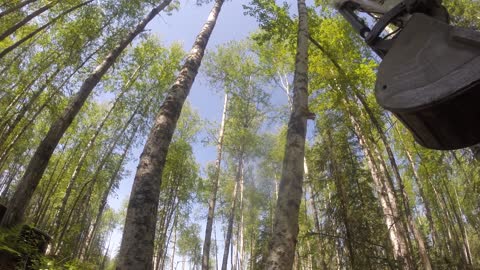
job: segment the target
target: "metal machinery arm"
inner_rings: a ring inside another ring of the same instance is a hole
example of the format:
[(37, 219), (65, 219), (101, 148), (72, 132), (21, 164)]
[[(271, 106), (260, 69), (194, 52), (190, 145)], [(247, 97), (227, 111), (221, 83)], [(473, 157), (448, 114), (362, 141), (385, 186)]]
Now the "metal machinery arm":
[(402, 29), (406, 21), (405, 19), (410, 17), (414, 13), (423, 13), (449, 24), (449, 18), (448, 13), (444, 7), (442, 6), (440, 1), (430, 0), (406, 0), (400, 2), (392, 8), (385, 12), (378, 10), (382, 15), (371, 30), (365, 23), (364, 20), (357, 15), (355, 11), (368, 12), (362, 7), (361, 3), (354, 1), (346, 1), (341, 3), (338, 9), (341, 14), (364, 39), (365, 41), (379, 57), (383, 58), (386, 54), (393, 43), (393, 39), (385, 39), (380, 36), (389, 24), (393, 24)]
[[(375, 90), (376, 99), (381, 106), (394, 114), (413, 134), (417, 142), (428, 148), (443, 150), (459, 149), (480, 143), (480, 126), (477, 122), (480, 118), (480, 47), (480, 32), (449, 25), (448, 13), (439, 0), (383, 0), (379, 2), (372, 0), (338, 0), (337, 9), (372, 49), (382, 60), (378, 68)], [(376, 22), (371, 29), (356, 12), (362, 12), (372, 15)], [(388, 27), (392, 26), (396, 29), (388, 34), (384, 34)]]

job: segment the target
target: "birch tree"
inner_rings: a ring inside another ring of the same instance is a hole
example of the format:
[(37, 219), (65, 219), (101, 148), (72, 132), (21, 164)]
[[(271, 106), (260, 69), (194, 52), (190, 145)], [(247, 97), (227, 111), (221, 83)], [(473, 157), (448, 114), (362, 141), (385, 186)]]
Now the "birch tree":
[(196, 39), (192, 49), (186, 59), (175, 82), (169, 91), (152, 127), (140, 159), (129, 202), (119, 258), (118, 269), (124, 269), (151, 268), (153, 254), (155, 227), (155, 218), (158, 208), (159, 189), (162, 181), (161, 177), (169, 147), (182, 107), (198, 72), (208, 41), (213, 30), (224, 0), (216, 0), (205, 24)]
[(308, 106), (308, 16), (305, 1), (299, 0), (297, 4), (299, 17), (298, 25), (297, 52), (295, 60), (295, 66), (293, 96), (292, 104), (293, 108), (288, 125), (286, 146), (281, 179), (279, 187), (279, 195), (276, 207), (274, 229), (273, 236), (271, 242), (271, 249), (267, 263), (267, 269), (291, 269), (293, 264), (298, 232), (298, 220), (300, 203), (302, 198), (302, 190), (304, 171), (305, 143), (307, 120), (310, 116)]

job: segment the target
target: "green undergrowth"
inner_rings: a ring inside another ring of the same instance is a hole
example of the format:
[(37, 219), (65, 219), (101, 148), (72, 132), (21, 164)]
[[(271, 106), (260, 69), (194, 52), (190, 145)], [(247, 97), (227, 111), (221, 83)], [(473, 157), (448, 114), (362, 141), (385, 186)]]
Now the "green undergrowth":
[(11, 228), (0, 228), (0, 252), (2, 260), (7, 260), (16, 261), (11, 263), (17, 267), (11, 270), (16, 270), (25, 269), (25, 265), (29, 264), (32, 269), (47, 270), (57, 270), (70, 269), (74, 270), (79, 269), (89, 269), (87, 268), (73, 268), (61, 266), (56, 266), (58, 265), (55, 260), (49, 257), (37, 254), (32, 256), (31, 254), (35, 254), (36, 250), (30, 245), (20, 239), (20, 233), (22, 229), (22, 225)]
[(97, 265), (87, 262), (82, 262), (78, 260), (67, 260), (50, 256), (40, 255), (30, 256), (26, 254), (36, 254), (34, 249), (24, 241), (20, 240), (19, 236), (23, 225), (20, 225), (15, 227), (7, 229), (5, 228), (0, 228), (0, 255), (1, 255), (0, 259), (9, 259), (17, 261), (15, 270), (25, 269), (24, 267), (28, 260), (31, 264), (32, 269), (47, 270), (94, 270), (99, 269)]
[(21, 227), (22, 226), (15, 226), (17, 227), (5, 229), (7, 228), (0, 228), (0, 251), (5, 252), (7, 252), (16, 255), (21, 256), (21, 254), (27, 252), (29, 248), (26, 244), (19, 241), (18, 236), (20, 235)]

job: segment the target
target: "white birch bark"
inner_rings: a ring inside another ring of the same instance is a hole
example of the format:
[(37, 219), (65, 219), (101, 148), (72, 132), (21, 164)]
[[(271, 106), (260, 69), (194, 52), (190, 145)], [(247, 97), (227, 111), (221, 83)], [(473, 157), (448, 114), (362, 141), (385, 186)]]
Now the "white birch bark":
[(162, 174), (171, 140), (184, 103), (189, 93), (199, 68), (210, 36), (213, 30), (224, 0), (217, 0), (214, 5), (205, 24), (197, 37), (191, 50), (175, 82), (170, 89), (162, 105), (151, 130), (139, 161), (128, 206), (123, 236), (120, 249), (117, 270), (144, 269), (151, 269), (154, 249), (155, 229)]
[(405, 257), (407, 252), (406, 249), (407, 245), (404, 236), (401, 232), (401, 224), (399, 221), (398, 213), (396, 211), (396, 200), (391, 190), (382, 178), (384, 172), (376, 165), (374, 157), (368, 147), (366, 140), (358, 123), (352, 115), (350, 118), (356, 134), (359, 140), (359, 143), (364, 153), (374, 184), (380, 203), (384, 215), (385, 223), (387, 227), (390, 240), (392, 244), (394, 254), (394, 258), (398, 260), (404, 264), (405, 268), (408, 264)]
[(270, 245), (271, 249), (268, 257), (266, 269), (272, 270), (277, 269), (292, 269), (294, 261), (297, 238), (299, 228), (298, 223), (299, 209), (302, 198), (302, 190), (304, 171), (305, 142), (308, 113), (308, 42), (308, 25), (306, 4), (304, 0), (298, 0), (298, 7), (299, 19), (298, 30), (297, 51), (295, 65), (293, 97), (293, 110), (290, 117), (287, 134), (287, 139), (282, 171), (282, 175), (279, 188), (279, 194), (276, 209), (274, 227), (274, 233)]
[(209, 270), (209, 262), (212, 230), (215, 212), (216, 201), (218, 189), (222, 156), (222, 151), (224, 134), (226, 117), (228, 101), (228, 96), (229, 95), (225, 94), (224, 102), (224, 106), (222, 115), (222, 119), (219, 133), (217, 147), (217, 155), (215, 163), (215, 173), (214, 178), (212, 182), (213, 184), (209, 204), (205, 236), (203, 248), (202, 261), (202, 270)]

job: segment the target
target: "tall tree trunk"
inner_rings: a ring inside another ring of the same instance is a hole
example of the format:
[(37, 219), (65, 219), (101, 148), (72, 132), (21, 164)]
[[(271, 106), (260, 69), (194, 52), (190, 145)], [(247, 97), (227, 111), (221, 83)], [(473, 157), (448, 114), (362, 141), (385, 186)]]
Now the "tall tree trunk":
[(406, 237), (403, 228), (400, 223), (397, 208), (396, 200), (390, 187), (382, 177), (386, 177), (383, 171), (376, 162), (374, 155), (367, 144), (367, 140), (363, 134), (360, 126), (355, 117), (351, 116), (350, 117), (355, 132), (365, 156), (380, 202), (388, 232), (393, 248), (394, 258), (400, 261), (406, 269), (412, 269), (410, 262), (407, 257), (408, 256), (407, 243)]
[(255, 263), (254, 253), (256, 240), (255, 233), (253, 232), (251, 233), (250, 244), (251, 242), (250, 247), (250, 267), (247, 269), (253, 270), (254, 268), (254, 261)]
[[(157, 246), (156, 257), (157, 259), (154, 265), (153, 269), (157, 270), (164, 269), (166, 261), (166, 257), (168, 254), (168, 240), (169, 242), (172, 233), (172, 229), (166, 241), (169, 225), (170, 227), (170, 221), (174, 211), (169, 210), (173, 208), (172, 204), (175, 204), (174, 200), (176, 200), (176, 195), (168, 194), (168, 198), (164, 201), (169, 203), (163, 203), (160, 213), (157, 218), (158, 222), (158, 227), (156, 233), (155, 232)], [(174, 225), (176, 220), (175, 219), (173, 223)]]
[[(378, 121), (367, 102), (355, 85), (348, 83), (354, 95), (360, 102), (363, 106), (369, 118), (378, 132), (387, 152), (388, 158), (396, 178), (400, 187), (402, 201), (403, 201), (405, 213), (407, 220), (407, 224), (405, 224), (405, 229), (410, 229), (414, 235), (419, 246), (422, 259), (425, 269), (431, 269), (431, 265), (425, 248), (425, 243), (422, 236), (414, 232), (418, 232), (410, 213), (410, 207), (408, 202), (408, 198), (404, 189), (404, 184), (397, 165), (392, 151), (385, 134)], [(311, 42), (325, 54), (337, 69), (340, 74), (348, 82), (348, 77), (346, 73), (328, 51), (315, 40), (311, 37), (309, 37)], [(406, 259), (406, 263), (410, 268), (413, 267), (413, 263), (409, 254)], [(412, 249), (409, 238), (407, 237), (407, 243), (411, 250), (406, 253), (411, 254)], [(393, 184), (390, 184), (392, 191), (394, 191)], [(386, 172), (386, 168), (382, 169)]]
[[(233, 198), (228, 220), (227, 231), (225, 238), (224, 252), (223, 257), (221, 270), (227, 270), (228, 259), (229, 255), (229, 250), (233, 234), (233, 225), (234, 221), (237, 201), (240, 185), (241, 178), (243, 177), (243, 149), (239, 154), (238, 159), (238, 163), (236, 175), (235, 180), (235, 184), (232, 198)], [(232, 250), (231, 256), (233, 259), (234, 254)]]
[[(455, 230), (452, 224), (455, 223), (448, 208), (448, 204), (446, 202), (444, 197), (437, 188), (435, 183), (432, 182), (432, 177), (427, 167), (422, 163), (420, 163), (427, 173), (425, 179), (431, 187), (436, 199), (433, 201), (438, 203), (438, 207), (431, 208), (437, 211), (437, 215), (441, 222), (439, 224), (441, 228), (446, 239), (443, 241), (445, 246), (446, 250), (442, 249), (442, 253), (444, 256), (459, 257), (463, 258), (463, 254), (460, 250), (457, 240), (452, 240), (452, 230), (455, 234)], [(456, 250), (452, 248), (452, 244), (457, 246)], [(456, 251), (457, 253), (452, 253)]]
[[(139, 125), (135, 125), (124, 149), (119, 161), (116, 165), (115, 169), (113, 173), (109, 179), (107, 188), (103, 192), (99, 205), (96, 217), (93, 222), (92, 228), (87, 235), (84, 246), (86, 255), (88, 256), (89, 247), (91, 242), (94, 238), (96, 233), (97, 228), (106, 206), (108, 197), (113, 187), (117, 180), (118, 175), (122, 167), (127, 156), (128, 152), (134, 141), (139, 127)], [(132, 122), (137, 114), (139, 109), (138, 106), (124, 125), (120, 132), (115, 139), (108, 148), (107, 152), (99, 163), (95, 172), (92, 178), (92, 183), (89, 189), (89, 194), (91, 194), (94, 187), (100, 176), (100, 174), (103, 170), (105, 166), (111, 155), (114, 151), (123, 136), (124, 136), (125, 132)]]
[(49, 103), (44, 103), (35, 113), (32, 117), (22, 128), (19, 133), (15, 135), (15, 136), (12, 140), (5, 148), (0, 156), (0, 168), (2, 168), (7, 159), (10, 152), (14, 147), (18, 141), (36, 119), (39, 115), (46, 107)]
[(293, 97), (293, 108), (288, 126), (286, 146), (278, 197), (275, 216), (274, 231), (270, 244), (271, 249), (267, 261), (267, 269), (291, 269), (293, 265), (298, 232), (299, 228), (298, 223), (299, 209), (302, 197), (302, 190), (304, 170), (305, 142), (307, 123), (309, 117), (308, 102), (308, 17), (306, 5), (304, 0), (298, 0), (298, 11), (299, 17), (298, 30), (297, 51), (295, 65)]
[(60, 1), (53, 1), (49, 3), (30, 14), (23, 18), (22, 20), (11, 27), (7, 29), (2, 33), (0, 35), (0, 42), (2, 41), (10, 35), (12, 34), (25, 25), (30, 21), (44, 12), (48, 10), (57, 4)]
[(157, 253), (156, 257), (158, 258), (156, 266), (155, 264), (155, 269), (164, 269), (166, 262), (166, 258), (168, 254), (168, 248), (173, 229), (174, 228), (170, 229), (170, 233), (168, 233), (171, 224), (172, 216), (174, 220), (172, 224), (175, 224), (178, 217), (176, 210), (180, 201), (178, 199), (179, 183), (175, 181), (178, 178), (172, 178), (170, 173), (169, 179), (169, 183), (171, 181), (172, 185), (171, 185), (169, 190), (165, 191), (167, 198), (159, 203), (162, 208), (157, 218), (158, 222), (158, 227), (155, 234), (156, 238), (156, 243), (158, 243)]
[(21, 2), (16, 5), (4, 10), (5, 11), (0, 12), (0, 18), (1, 18), (9, 14), (19, 10), (25, 6), (29, 4), (38, 1), (36, 0), (26, 0), (22, 2)]
[(216, 0), (213, 8), (206, 22), (194, 43), (193, 47), (182, 68), (175, 82), (169, 91), (152, 128), (141, 156), (135, 177), (127, 211), (125, 226), (119, 254), (118, 270), (137, 269), (150, 269), (152, 263), (154, 244), (155, 227), (163, 168), (165, 164), (169, 146), (183, 105), (188, 95), (199, 68), (210, 36), (213, 30), (224, 0)]
[(339, 202), (340, 203), (339, 210), (345, 230), (346, 237), (344, 240), (346, 246), (348, 250), (349, 260), (350, 264), (353, 270), (355, 267), (355, 249), (353, 245), (354, 240), (354, 236), (352, 232), (351, 233), (350, 219), (348, 211), (348, 196), (344, 184), (344, 180), (340, 174), (338, 170), (337, 159), (334, 150), (332, 146), (333, 142), (330, 131), (327, 129), (327, 137), (329, 141), (327, 144), (327, 148), (332, 161), (331, 164), (331, 170), (335, 183), (335, 187), (338, 194)]
[(469, 240), (465, 226), (467, 222), (462, 218), (466, 216), (464, 213), (460, 205), (460, 203), (458, 197), (457, 189), (454, 186), (453, 190), (455, 195), (455, 201), (457, 204), (458, 209), (460, 213), (458, 214), (461, 216), (457, 216), (457, 218), (463, 241), (463, 248), (465, 255), (466, 256), (468, 265), (466, 267), (470, 269), (473, 269), (474, 267), (471, 250)]
[[(432, 269), (429, 257), (427, 253), (423, 236), (420, 234), (412, 217), (410, 207), (408, 196), (405, 190), (403, 180), (401, 176), (391, 147), (388, 141), (387, 137), (380, 124), (369, 105), (361, 93), (355, 87), (354, 93), (363, 106), (368, 117), (370, 119), (378, 133), (383, 144), (386, 150), (389, 162), (394, 173), (400, 190), (400, 197), (403, 203), (404, 212), (406, 220), (405, 229), (408, 233), (409, 230), (413, 235), (418, 245), (420, 254), (424, 269), (428, 270)], [(407, 239), (409, 242), (410, 254), (413, 254), (413, 248), (411, 245), (409, 236)], [(392, 190), (395, 191), (394, 189), (393, 180), (390, 185)], [(408, 263), (413, 267), (413, 261)], [(405, 222), (403, 218), (401, 220)], [(412, 260), (413, 258), (408, 259)]]
[(416, 184), (419, 190), (419, 194), (422, 201), (424, 205), (425, 210), (425, 214), (428, 222), (431, 235), (432, 242), (432, 246), (435, 246), (436, 241), (437, 237), (437, 234), (432, 215), (431, 210), (430, 202), (429, 201), (425, 194), (424, 185), (421, 181), (414, 163), (412, 155), (405, 146), (405, 151), (409, 165), (413, 173), (413, 177)]
[(16, 176), (20, 170), (19, 165), (15, 165), (17, 166), (14, 166), (13, 171), (11, 171), (8, 173), (8, 177), (4, 184), (2, 188), (3, 188), (2, 192), (0, 196), (0, 200), (4, 201), (8, 201), (8, 193), (10, 189), (11, 184), (12, 184), (16, 177)]
[[(419, 190), (419, 194), (424, 205), (425, 210), (427, 219), (429, 226), (433, 245), (435, 244), (436, 238), (436, 232), (432, 217), (429, 203), (427, 198), (425, 197), (423, 185), (420, 181), (410, 152), (405, 147), (405, 151), (407, 158), (408, 162), (413, 173), (413, 178)], [(412, 226), (413, 231), (414, 235), (417, 240), (419, 251), (423, 265), (425, 270), (431, 270), (432, 268), (425, 243), (421, 234), (421, 233), (416, 226)], [(413, 219), (410, 215), (409, 222), (413, 223)]]
[[(89, 180), (83, 184), (79, 190), (78, 195), (73, 202), (73, 203), (67, 216), (65, 221), (62, 226), (59, 232), (60, 233), (56, 239), (55, 238), (56, 244), (53, 250), (53, 254), (57, 255), (63, 242), (63, 238), (70, 224), (70, 219), (71, 219), (74, 212), (77, 208), (77, 205), (80, 200), (83, 196), (82, 195), (88, 186), (88, 185), (92, 183), (92, 179)], [(57, 227), (55, 227), (55, 230), (58, 231)], [(60, 224), (58, 224), (58, 227), (60, 227)]]
[(60, 162), (60, 158), (59, 158), (55, 165), (52, 173), (47, 182), (44, 192), (40, 192), (44, 195), (39, 199), (38, 206), (34, 215), (33, 216), (33, 222), (34, 226), (38, 227), (40, 220), (44, 215), (46, 211), (51, 198), (50, 197), (54, 190), (55, 190), (58, 183), (54, 183), (53, 179), (58, 166)]
[[(52, 82), (61, 70), (62, 68), (58, 67), (39, 89), (33, 93), (29, 100), (27, 104), (23, 105), (21, 111), (17, 112), (17, 116), (13, 122), (14, 123), (9, 123), (14, 114), (8, 118), (4, 118), (6, 119), (0, 125), (0, 130), (4, 130), (0, 134), (1, 134), (0, 143), (0, 147), (2, 147), (4, 142), (20, 121), (25, 114), (36, 101), (43, 92), (47, 86), (52, 84)], [(99, 50), (105, 46), (104, 42), (99, 48), (89, 55), (76, 67), (74, 71), (69, 74), (63, 81), (59, 87), (52, 91), (41, 107), (46, 106), (51, 100), (75, 74), (96, 54), (97, 54)], [(36, 79), (29, 85), (33, 85), (36, 81)], [(5, 126), (8, 124), (9, 128), (5, 130)], [(43, 74), (42, 72), (38, 72), (39, 74)], [(26, 90), (27, 90), (31, 87), (27, 87)]]
[[(36, 76), (31, 80), (29, 81), (27, 85), (22, 88), (19, 92), (12, 100), (8, 105), (5, 110), (5, 113), (14, 112), (15, 112), (14, 107), (15, 106), (16, 106), (18, 101), (22, 99), (28, 92), (28, 91), (39, 79), (47, 68), (45, 68), (39, 71), (40, 74)], [(5, 115), (2, 117), (2, 121), (0, 124), (0, 136), (4, 137), (4, 133), (10, 121), (13, 116), (9, 116)], [(19, 83), (15, 85), (10, 88), (13, 89), (17, 87)]]
[[(456, 199), (454, 200), (452, 196), (446, 183), (445, 179), (441, 179), (445, 188), (445, 195), (447, 196), (455, 221), (459, 228), (461, 236), (461, 244), (459, 238), (459, 244), (463, 245), (461, 249), (462, 253), (462, 257), (464, 261), (463, 264), (466, 269), (472, 269), (473, 265), (471, 257), (470, 245), (468, 239), (468, 238), (464, 224), (464, 218), (463, 220), (464, 215), (458, 201), (458, 197), (456, 193), (457, 193), (455, 188), (453, 188), (455, 194)], [(456, 207), (455, 202), (457, 205)]]
[(172, 201), (177, 197), (170, 193), (167, 193), (167, 199), (161, 203), (161, 208), (158, 215), (157, 219), (158, 221), (155, 235), (156, 239), (155, 241), (157, 244), (156, 258), (157, 258), (156, 262), (154, 265), (154, 270), (159, 270), (163, 268), (165, 262), (165, 258), (167, 251), (165, 248), (166, 244), (165, 239), (168, 228), (170, 221), (171, 216), (166, 212), (168, 212)]
[[(180, 201), (176, 198), (178, 198), (176, 193), (178, 192), (178, 188), (176, 188), (175, 193), (174, 197), (173, 195), (173, 200), (171, 204), (168, 216), (164, 223), (164, 227), (163, 238), (161, 239), (165, 239), (165, 234), (166, 236), (170, 223), (171, 219), (174, 215), (174, 220), (173, 224), (176, 224), (178, 217), (176, 213), (177, 209), (178, 206)], [(164, 269), (165, 267), (166, 259), (168, 251), (168, 248), (172, 232), (173, 227), (170, 231), (167, 241), (162, 241), (161, 243), (163, 247), (164, 251), (165, 252), (161, 252), (159, 249), (159, 254), (161, 254), (161, 265), (160, 269)]]
[[(383, 177), (382, 178), (382, 184), (387, 192), (387, 194), (392, 213), (394, 215), (397, 228), (398, 239), (402, 239), (400, 243), (401, 243), (403, 252), (404, 268), (409, 269), (415, 269), (414, 261), (414, 257), (412, 244), (410, 240), (409, 233), (409, 226), (406, 219), (406, 216), (403, 215), (400, 203), (398, 198), (401, 198), (396, 191), (394, 186), (394, 182), (392, 178), (382, 155), (379, 150), (379, 148), (375, 143), (370, 148), (380, 173)], [(403, 241), (405, 241), (405, 248), (403, 248)]]
[(111, 242), (110, 240), (106, 250), (102, 260), (102, 262), (99, 269), (102, 270), (106, 269), (105, 268), (106, 263), (108, 256), (109, 251), (111, 243)]
[(174, 233), (173, 231), (174, 236), (173, 243), (172, 254), (171, 265), (171, 269), (174, 270), (174, 264), (176, 249), (177, 232), (177, 224), (175, 221), (174, 226)]
[[(415, 236), (416, 242), (423, 242), (418, 245), (420, 246), (426, 247), (422, 236), (414, 233), (417, 229), (415, 224), (414, 224), (410, 214), (410, 209), (407, 196), (404, 189), (404, 185), (392, 151), (385, 134), (379, 122), (375, 116), (367, 102), (355, 85), (349, 83), (354, 96), (359, 100), (368, 116), (378, 133), (382, 142), (384, 145), (387, 152), (388, 158), (400, 188), (402, 201), (404, 205), (404, 208), (407, 221), (404, 225), (406, 230), (410, 229)], [(315, 40), (311, 37), (309, 37), (311, 42), (325, 54), (333, 64), (342, 77), (348, 82), (349, 79), (346, 73), (331, 54)], [(425, 249), (421, 250), (422, 256), (422, 261), (427, 270), (432, 268)], [(408, 253), (411, 254), (412, 249), (409, 237), (406, 238), (409, 249)], [(414, 266), (409, 254), (407, 258), (407, 265)]]
[(87, 1), (79, 4), (61, 13), (61, 14), (54, 18), (44, 25), (38, 28), (24, 37), (14, 43), (0, 52), (0, 59), (1, 59), (9, 53), (17, 48), (21, 45), (35, 36), (39, 33), (55, 23), (60, 19), (66, 15), (92, 2), (93, 2), (93, 0), (89, 0)]
[(124, 50), (133, 40), (137, 36), (144, 31), (147, 24), (162, 10), (170, 4), (171, 0), (164, 0), (161, 4), (151, 10), (149, 14), (123, 39), (119, 43), (107, 56), (103, 62), (89, 75), (80, 88), (79, 92), (74, 96), (60, 118), (53, 123), (46, 136), (39, 145), (26, 170), (24, 175), (19, 184), (2, 221), (2, 226), (9, 227), (18, 224), (22, 221), (25, 210), (46, 168), (55, 148), (59, 141), (78, 113), (95, 86), (97, 85), (103, 76), (115, 62)]
[[(95, 142), (110, 116), (117, 106), (117, 105), (122, 99), (124, 95), (130, 88), (137, 78), (140, 68), (139, 66), (131, 76), (121, 91), (115, 99), (112, 105), (100, 122), (91, 137), (87, 144), (83, 150), (81, 155), (74, 169), (69, 182), (66, 189), (65, 194), (62, 200), (60, 208), (54, 222), (54, 227), (55, 231), (53, 235), (57, 236), (58, 231), (66, 207), (72, 191), (80, 174), (80, 172), (90, 152), (95, 144)], [(133, 118), (137, 113), (138, 107), (132, 115), (127, 123), (125, 124), (122, 132), (117, 139), (118, 140), (133, 119)]]
[[(50, 104), (50, 102), (53, 98), (66, 83), (70, 81), (70, 80), (86, 63), (106, 45), (106, 43), (104, 43), (94, 52), (87, 56), (81, 64), (77, 66), (73, 72), (63, 80), (62, 84), (53, 91), (31, 118), (26, 125), (23, 126), (21, 130), (12, 140), (0, 156), (0, 169), (2, 164), (5, 160), (7, 155), (16, 144), (16, 143), (31, 125), (46, 106)], [(0, 143), (0, 149), (3, 148)]]
[(244, 199), (243, 201), (244, 193), (244, 178), (243, 165), (242, 168), (242, 172), (240, 180), (240, 191), (239, 195), (240, 197), (239, 206), (240, 220), (237, 231), (237, 243), (238, 241), (237, 250), (235, 264), (238, 265), (234, 268), (244, 270), (243, 266), (244, 244), (244, 237), (243, 233), (244, 227), (244, 216), (243, 212), (244, 208)]
[[(0, 70), (0, 76), (7, 76), (7, 71), (9, 71), (15, 63), (20, 64), (24, 62), (25, 53), (29, 51), (35, 46), (35, 41), (39, 38), (36, 38), (31, 42), (16, 52), (14, 56), (8, 59), (8, 63), (5, 61), (3, 61), (2, 67)], [(0, 100), (0, 101), (7, 96), (9, 95), (5, 92), (6, 93), (1, 93)], [(25, 73), (30, 74), (28, 71)], [(46, 57), (49, 58), (49, 56)]]
[[(230, 237), (228, 237), (228, 231), (227, 234), (227, 239), (231, 240), (230, 241), (230, 246), (229, 244), (230, 250), (230, 255), (231, 253), (230, 260), (230, 269), (232, 270), (236, 270), (234, 267), (233, 258), (234, 258), (233, 254), (235, 254), (236, 244), (235, 238), (233, 238), (233, 223), (234, 219), (232, 219), (232, 232), (230, 233)], [(224, 257), (225, 259), (226, 257), (228, 262), (228, 254), (227, 252), (225, 258), (225, 253), (224, 252)], [(238, 183), (236, 183), (236, 191), (238, 194)], [(224, 267), (226, 268), (221, 270), (227, 270), (227, 266)], [(229, 220), (230, 222), (230, 219)]]
[(210, 196), (207, 220), (205, 232), (205, 238), (203, 247), (202, 262), (202, 270), (209, 270), (209, 263), (211, 240), (212, 230), (215, 213), (215, 210), (218, 188), (221, 168), (222, 152), (224, 133), (226, 117), (228, 100), (228, 96), (229, 95), (225, 94), (224, 105), (219, 133), (217, 145), (217, 155), (215, 163), (215, 172), (214, 176), (212, 180), (212, 188)]
[[(132, 144), (136, 133), (136, 129), (132, 134), (128, 141), (127, 145), (125, 147), (121, 157), (116, 167), (114, 172), (110, 178), (107, 187), (103, 192), (96, 216), (93, 222), (92, 228), (89, 232), (85, 241), (85, 247), (84, 247), (86, 255), (88, 254), (91, 243), (95, 236), (102, 217), (106, 207), (108, 197), (112, 190), (112, 188), (118, 176), (118, 174), (124, 162)], [(99, 166), (99, 168), (103, 168), (103, 166)], [(94, 179), (98, 179), (95, 176)]]
[(324, 249), (321, 236), (320, 235), (321, 229), (320, 225), (319, 212), (317, 204), (315, 200), (315, 194), (312, 185), (311, 186), (310, 184), (312, 193), (311, 202), (313, 210), (314, 218), (315, 229), (317, 233), (318, 239), (319, 251), (319, 255), (315, 256), (317, 267), (321, 268), (320, 267), (321, 264), (322, 268), (322, 269), (326, 270), (328, 267), (328, 265), (325, 259), (324, 253), (323, 251)]
[[(47, 197), (48, 198), (55, 194), (61, 182), (61, 179), (64, 175), (72, 161), (76, 157), (76, 153), (80, 150), (80, 144), (78, 143), (73, 147), (73, 151), (69, 153), (69, 154), (64, 162), (62, 167), (54, 181), (55, 184), (52, 187), (52, 188), (46, 191)], [(45, 206), (43, 210), (38, 214), (39, 218), (37, 223), (38, 228), (42, 228), (47, 227), (46, 231), (52, 231), (52, 222), (49, 222), (48, 226), (45, 227), (45, 222), (50, 220), (46, 219), (46, 215), (47, 211), (53, 213), (52, 209), (50, 209)], [(51, 203), (52, 199), (47, 201), (47, 206)], [(65, 146), (70, 138), (70, 137), (65, 141)], [(56, 174), (52, 174), (52, 178), (53, 176)]]
[[(334, 241), (335, 243), (335, 258), (337, 269), (337, 270), (341, 270), (346, 268), (344, 265), (342, 258), (343, 258), (343, 250), (341, 244), (341, 239), (337, 237), (336, 237)], [(335, 229), (336, 226), (336, 219), (332, 219), (332, 224)]]
[[(308, 201), (307, 195), (311, 194), (310, 191), (310, 185), (307, 185), (306, 188), (305, 192), (302, 194), (304, 195), (303, 199), (305, 207), (304, 206), (305, 222), (307, 225), (308, 230), (311, 230), (311, 224), (309, 219), (308, 218), (313, 211), (310, 208), (309, 199)], [(306, 246), (305, 253), (304, 257), (306, 257), (305, 261), (304, 268), (305, 269), (311, 270), (313, 266), (312, 254), (317, 251), (313, 251), (311, 245), (310, 241), (309, 239), (305, 241)], [(306, 159), (304, 159), (305, 177), (305, 179), (307, 179), (308, 171), (307, 162), (306, 164)]]
[(29, 111), (32, 106), (55, 77), (60, 71), (60, 68), (57, 68), (57, 69), (46, 81), (38, 90), (33, 93), (29, 100), (20, 110), (15, 118), (12, 123), (8, 123), (8, 127), (3, 133), (2, 131), (2, 135), (0, 138), (0, 149), (3, 148), (3, 145), (10, 135), (14, 130), (16, 127), (24, 117), (27, 112)]
[(38, 203), (38, 207), (34, 216), (33, 222), (37, 227), (40, 216), (41, 211), (42, 213), (44, 203), (49, 199), (48, 197), (50, 194), (50, 185), (54, 182), (53, 180), (58, 167), (66, 151), (66, 148), (68, 144), (68, 139), (69, 141), (70, 137), (68, 137), (63, 145), (61, 152), (58, 156), (52, 171), (44, 188), (40, 193), (43, 195), (40, 199)]

